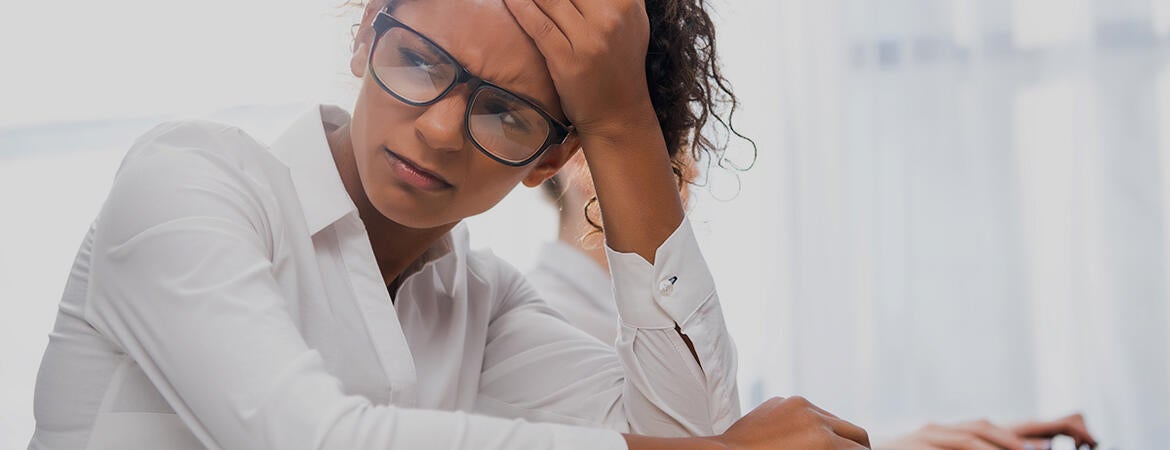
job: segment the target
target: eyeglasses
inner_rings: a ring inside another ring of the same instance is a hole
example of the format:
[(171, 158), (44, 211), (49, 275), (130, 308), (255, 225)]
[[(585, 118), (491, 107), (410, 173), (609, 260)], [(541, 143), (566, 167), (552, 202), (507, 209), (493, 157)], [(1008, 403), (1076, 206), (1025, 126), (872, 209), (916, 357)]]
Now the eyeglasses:
[(380, 11), (373, 23), (375, 41), (370, 53), (368, 67), (378, 85), (398, 100), (413, 106), (428, 106), (437, 102), (457, 86), (466, 83), (471, 91), (464, 120), (465, 133), (478, 149), (494, 160), (509, 166), (523, 166), (532, 162), (551, 146), (564, 143), (573, 130), (572, 125), (560, 122), (531, 101), (471, 74), (446, 51), (429, 39), (384, 11)]

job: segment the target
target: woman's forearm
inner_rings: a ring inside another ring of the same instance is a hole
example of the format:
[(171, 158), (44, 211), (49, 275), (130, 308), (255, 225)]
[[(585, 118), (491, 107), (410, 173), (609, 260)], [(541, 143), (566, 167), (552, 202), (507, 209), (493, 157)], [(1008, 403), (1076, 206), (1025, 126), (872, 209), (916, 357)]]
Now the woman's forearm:
[(615, 118), (613, 124), (595, 132), (581, 135), (581, 144), (592, 175), (602, 212), (607, 243), (615, 251), (636, 253), (653, 264), (656, 250), (683, 220), (684, 210), (664, 139), (648, 97), (640, 107), (636, 107), (627, 117)]

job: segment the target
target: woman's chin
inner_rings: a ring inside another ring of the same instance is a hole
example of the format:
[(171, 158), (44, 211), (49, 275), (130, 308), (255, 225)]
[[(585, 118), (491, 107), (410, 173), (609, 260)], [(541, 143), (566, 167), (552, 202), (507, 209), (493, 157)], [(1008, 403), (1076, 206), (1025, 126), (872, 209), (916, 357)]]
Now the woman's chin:
[(376, 200), (370, 199), (374, 206), (383, 217), (397, 224), (414, 229), (427, 229), (439, 227), (460, 220), (457, 218), (446, 217), (443, 213), (448, 208), (442, 208), (433, 201), (429, 202), (420, 202), (414, 198), (401, 199), (400, 198), (383, 198)]

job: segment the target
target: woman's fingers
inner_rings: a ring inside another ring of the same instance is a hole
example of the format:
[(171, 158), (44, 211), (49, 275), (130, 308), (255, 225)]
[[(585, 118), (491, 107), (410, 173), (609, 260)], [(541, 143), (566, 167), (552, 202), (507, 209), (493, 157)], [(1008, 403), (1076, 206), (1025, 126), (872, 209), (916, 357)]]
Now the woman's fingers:
[(835, 418), (839, 418), (839, 417), (818, 406), (814, 404), (809, 404), (810, 408), (816, 411), (825, 416)]
[[(611, 141), (617, 140), (638, 139), (649, 144), (635, 144), (641, 147), (657, 147), (657, 127), (649, 128), (656, 120), (647, 83), (645, 64), (649, 39), (649, 23), (642, 0), (505, 0), (508, 9), (527, 34), (532, 38), (543, 55), (566, 117), (573, 124), (583, 144), (596, 138)], [(582, 145), (588, 153), (590, 148), (605, 147), (594, 141), (593, 145)]]
[[(536, 2), (536, 0), (505, 0), (505, 4), (522, 28), (533, 40), (546, 59), (551, 60), (551, 56), (570, 52), (572, 48), (567, 36)], [(552, 0), (542, 0), (547, 2)]]
[(820, 414), (826, 417), (834, 432), (841, 436), (851, 440), (868, 448), (870, 444), (868, 433), (862, 428), (842, 419), (818, 406), (810, 403), (809, 407)]
[(585, 21), (581, 13), (571, 0), (532, 0), (545, 14), (550, 19), (551, 19), (568, 39), (571, 45), (573, 38), (580, 32)]
[(721, 435), (710, 438), (730, 448), (747, 449), (851, 450), (870, 448), (867, 435), (862, 429), (840, 419), (834, 418), (820, 412), (808, 400), (798, 396), (787, 398), (772, 398), (741, 418)]
[(867, 444), (860, 444), (853, 440), (838, 436), (831, 438), (834, 445), (832, 448), (836, 449), (859, 450), (869, 450), (870, 446)]
[(827, 413), (822, 413), (822, 415), (826, 414), (825, 419), (835, 434), (867, 448), (871, 447), (868, 433), (862, 428), (858, 426)]
[(821, 416), (823, 421), (829, 425), (831, 430), (838, 436), (842, 437), (867, 448), (871, 447), (868, 434), (864, 429), (847, 421), (842, 419), (818, 406), (802, 398), (800, 400), (808, 409)]

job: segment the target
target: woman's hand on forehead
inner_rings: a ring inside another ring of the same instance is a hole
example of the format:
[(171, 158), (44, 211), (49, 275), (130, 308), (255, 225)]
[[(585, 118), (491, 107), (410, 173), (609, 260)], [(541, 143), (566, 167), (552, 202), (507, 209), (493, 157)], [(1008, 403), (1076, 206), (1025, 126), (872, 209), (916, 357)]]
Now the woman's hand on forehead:
[(574, 124), (579, 135), (604, 135), (631, 123), (631, 118), (654, 114), (647, 85), (644, 65), (649, 37), (649, 23), (644, 5), (638, 0), (504, 0), (507, 7), (544, 56), (567, 119)]
[(607, 246), (617, 252), (635, 253), (653, 265), (658, 248), (682, 223), (684, 213), (669, 153), (647, 85), (645, 65), (650, 32), (649, 19), (642, 0), (504, 0), (509, 10), (543, 55), (566, 117), (575, 126), (579, 144), (588, 163), (604, 220), (604, 229)]

